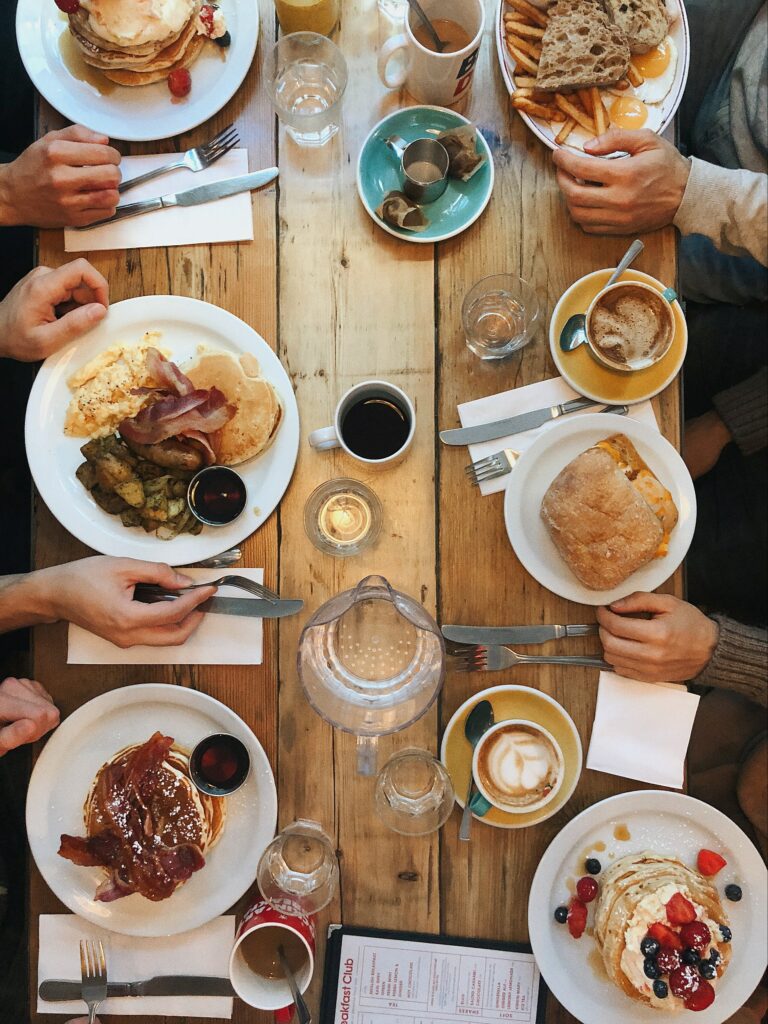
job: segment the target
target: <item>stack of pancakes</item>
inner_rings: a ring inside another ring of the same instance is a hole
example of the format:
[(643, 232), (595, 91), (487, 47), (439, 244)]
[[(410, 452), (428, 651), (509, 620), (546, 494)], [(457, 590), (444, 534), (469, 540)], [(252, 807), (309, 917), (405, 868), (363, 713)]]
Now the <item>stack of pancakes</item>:
[(658, 921), (666, 924), (665, 905), (675, 892), (681, 892), (697, 909), (697, 919), (707, 924), (712, 934), (711, 948), (717, 949), (721, 957), (717, 970), (719, 977), (727, 966), (730, 956), (730, 945), (720, 941), (719, 925), (728, 925), (728, 920), (712, 882), (678, 860), (649, 852), (627, 855), (616, 861), (603, 875), (595, 911), (594, 936), (602, 957), (608, 977), (628, 996), (657, 1008), (672, 1010), (683, 1004), (672, 995), (662, 1001), (653, 996), (652, 983), (644, 974), (640, 945), (651, 924)]
[[(155, 833), (163, 845), (171, 848), (191, 843), (199, 847), (205, 856), (220, 838), (226, 821), (226, 800), (204, 794), (192, 783), (189, 773), (189, 758), (186, 752), (173, 746), (154, 773), (154, 783), (151, 794), (144, 794), (150, 818), (159, 831)], [(141, 744), (137, 744), (120, 751), (99, 770), (86, 800), (84, 810), (86, 830), (89, 836), (98, 835), (108, 823), (101, 804), (105, 788), (100, 783), (101, 777), (112, 765), (124, 765)]]
[(197, 18), (201, 7), (201, 0), (80, 0), (80, 9), (68, 16), (70, 31), (85, 62), (101, 71), (109, 80), (124, 86), (140, 86), (163, 80), (175, 69), (189, 66), (200, 54), (206, 37), (198, 32)]

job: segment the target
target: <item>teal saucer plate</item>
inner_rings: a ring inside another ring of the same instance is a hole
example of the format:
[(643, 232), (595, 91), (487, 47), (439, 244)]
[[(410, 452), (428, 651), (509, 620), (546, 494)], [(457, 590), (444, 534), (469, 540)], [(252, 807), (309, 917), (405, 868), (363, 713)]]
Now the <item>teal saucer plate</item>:
[(401, 109), (383, 119), (371, 130), (360, 151), (357, 169), (357, 187), (363, 205), (373, 220), (391, 235), (410, 242), (434, 244), (459, 234), (477, 220), (490, 200), (494, 181), (493, 159), (487, 143), (479, 131), (477, 135), (479, 151), (485, 152), (486, 163), (466, 182), (450, 178), (446, 190), (438, 200), (421, 207), (430, 224), (424, 231), (415, 232), (389, 225), (374, 213), (387, 193), (402, 189), (398, 157), (386, 146), (386, 138), (398, 134), (407, 142), (472, 122), (456, 112), (436, 106), (419, 106)]

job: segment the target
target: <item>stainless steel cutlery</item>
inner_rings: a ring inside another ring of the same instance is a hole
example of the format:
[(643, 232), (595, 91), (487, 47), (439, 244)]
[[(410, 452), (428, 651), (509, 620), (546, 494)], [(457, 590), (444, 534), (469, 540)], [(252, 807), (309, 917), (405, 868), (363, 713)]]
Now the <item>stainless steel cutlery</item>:
[(559, 625), (525, 625), (502, 627), (489, 627), (466, 625), (445, 625), (440, 628), (445, 638), (459, 644), (470, 645), (538, 644), (552, 640), (570, 637), (598, 635), (599, 626), (595, 623), (589, 624)]
[(592, 656), (542, 656), (522, 655), (506, 647), (477, 645), (458, 652), (454, 655), (460, 671), (473, 672), (498, 671), (521, 665), (534, 664), (568, 665), (594, 667), (611, 670), (612, 666), (600, 658)]

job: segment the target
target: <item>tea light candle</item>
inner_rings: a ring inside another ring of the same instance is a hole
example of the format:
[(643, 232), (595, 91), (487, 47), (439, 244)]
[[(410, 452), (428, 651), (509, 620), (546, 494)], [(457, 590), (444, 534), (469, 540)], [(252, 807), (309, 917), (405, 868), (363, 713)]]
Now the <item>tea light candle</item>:
[(340, 545), (354, 544), (364, 539), (371, 526), (372, 520), (371, 506), (358, 494), (349, 492), (335, 494), (328, 498), (321, 507), (318, 516), (318, 527), (328, 540)]

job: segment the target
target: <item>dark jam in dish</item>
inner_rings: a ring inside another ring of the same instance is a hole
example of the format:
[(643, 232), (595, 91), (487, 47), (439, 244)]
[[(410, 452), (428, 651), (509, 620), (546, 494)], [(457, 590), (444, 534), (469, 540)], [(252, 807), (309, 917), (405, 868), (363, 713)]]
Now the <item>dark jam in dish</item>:
[(201, 741), (193, 750), (190, 760), (190, 775), (196, 786), (211, 795), (226, 795), (233, 792), (240, 787), (247, 777), (250, 766), (250, 758), (247, 750), (243, 743), (235, 737), (227, 734), (215, 734)]
[(202, 470), (189, 482), (188, 501), (190, 508), (197, 518), (209, 525), (226, 525), (235, 520), (242, 513), (246, 500), (246, 489), (244, 481), (237, 473), (227, 467), (213, 466)]

